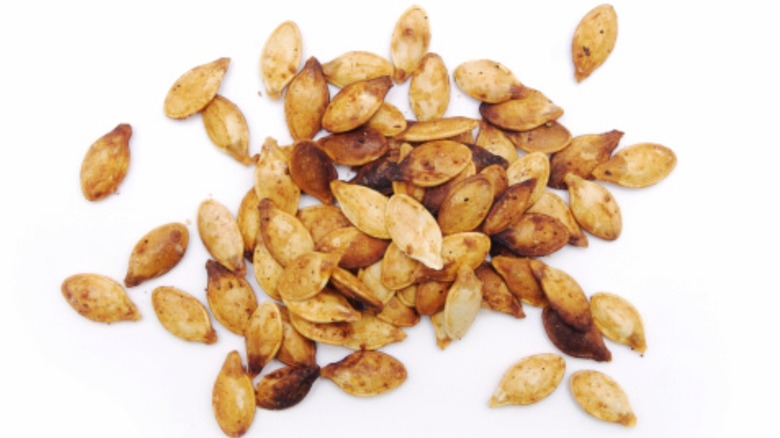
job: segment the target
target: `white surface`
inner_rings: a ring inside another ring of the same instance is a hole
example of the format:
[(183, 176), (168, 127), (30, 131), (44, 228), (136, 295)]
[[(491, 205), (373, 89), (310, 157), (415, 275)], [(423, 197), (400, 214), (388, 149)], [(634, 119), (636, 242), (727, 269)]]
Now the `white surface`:
[[(440, 54), (450, 69), (470, 58), (492, 58), (509, 66), (524, 83), (541, 90), (567, 111), (561, 120), (575, 135), (617, 129), (626, 132), (621, 145), (653, 140), (673, 148), (680, 164), (669, 178), (651, 189), (627, 190), (610, 186), (623, 209), (624, 233), (612, 244), (592, 238), (588, 250), (566, 248), (546, 261), (571, 273), (589, 294), (605, 289), (632, 300), (645, 319), (649, 348), (644, 358), (612, 342), (613, 362), (603, 363), (566, 358), (567, 374), (586, 367), (604, 371), (624, 385), (639, 420), (633, 430), (591, 419), (574, 403), (565, 381), (549, 398), (533, 406), (489, 409), (486, 403), (504, 371), (522, 356), (556, 350), (543, 333), (539, 311), (526, 305), (527, 319), (519, 320), (483, 311), (465, 338), (440, 352), (427, 321), (408, 331), (408, 340), (385, 349), (406, 363), (410, 379), (396, 391), (374, 399), (354, 399), (322, 379), (300, 405), (283, 412), (259, 411), (247, 436), (520, 436), (733, 436), (750, 430), (776, 431), (771, 404), (778, 390), (770, 354), (777, 343), (777, 235), (769, 208), (773, 201), (777, 150), (777, 27), (765, 2), (735, 2), (614, 1), (621, 25), (616, 49), (606, 63), (582, 84), (575, 84), (569, 57), (570, 38), (579, 18), (598, 2), (502, 2), (487, 0), (465, 4), (424, 0), (433, 34), (430, 50)], [(220, 92), (238, 104), (250, 122), (253, 154), (267, 135), (288, 143), (281, 104), (259, 96), (258, 57), (266, 37), (282, 20), (296, 20), (304, 37), (303, 57), (316, 56), (324, 62), (347, 50), (369, 50), (389, 57), (389, 38), (396, 19), (411, 3), (335, 1), (323, 2), (126, 2), (14, 2), (0, 6), (2, 105), (2, 253), (3, 303), (2, 436), (220, 437), (211, 409), (211, 385), (228, 350), (243, 348), (240, 339), (217, 325), (220, 341), (211, 347), (184, 343), (163, 331), (150, 306), (150, 292), (156, 285), (173, 284), (204, 299), (206, 255), (194, 225), (197, 204), (211, 196), (236, 211), (242, 196), (252, 185), (251, 171), (211, 146), (198, 115), (182, 123), (167, 119), (160, 108), (169, 86), (185, 70), (225, 55), (233, 60)], [(131, 247), (143, 233), (167, 221), (188, 222), (192, 243), (182, 263), (168, 275), (128, 291), (144, 316), (138, 324), (99, 325), (79, 317), (61, 298), (60, 282), (71, 273), (95, 272), (122, 279)], [(78, 183), (79, 165), (90, 143), (122, 121), (133, 125), (131, 167), (118, 195), (96, 204), (83, 200)], [(449, 115), (477, 116), (477, 105), (454, 86)], [(323, 365), (348, 353), (345, 349), (321, 348), (318, 358)], [(389, 92), (410, 118), (405, 86)]]

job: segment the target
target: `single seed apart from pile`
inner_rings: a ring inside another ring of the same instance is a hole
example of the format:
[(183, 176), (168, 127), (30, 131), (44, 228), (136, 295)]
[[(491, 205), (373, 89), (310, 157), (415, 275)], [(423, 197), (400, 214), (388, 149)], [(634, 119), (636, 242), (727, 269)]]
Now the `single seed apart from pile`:
[(557, 388), (565, 373), (565, 360), (560, 356), (555, 354), (547, 353), (527, 357), (514, 364), (507, 370), (490, 400), (490, 407), (497, 407), (511, 405), (527, 405), (535, 403), (547, 397)]
[(223, 432), (230, 437), (239, 437), (245, 434), (251, 425), (256, 411), (255, 394), (251, 379), (244, 369), (239, 353), (234, 350), (228, 354), (214, 383), (212, 394), (212, 406), (217, 423)]
[(406, 380), (407, 373), (403, 364), (395, 358), (386, 353), (375, 351), (357, 351), (336, 362), (324, 366), (321, 371), (321, 376), (332, 381), (344, 391), (355, 396), (375, 396), (397, 388)]
[(135, 321), (140, 319), (140, 314), (137, 308), (129, 298), (120, 284), (110, 278), (97, 274), (76, 274), (65, 279), (61, 286), (61, 292), (73, 309), (83, 316), (93, 321), (109, 324), (120, 321)]
[(263, 48), (260, 59), (260, 73), (266, 87), (266, 93), (272, 99), (276, 100), (280, 99), (284, 89), (294, 76), (298, 69), (301, 57), (302, 38), (297, 24), (291, 21), (285, 21), (276, 28), (269, 36)]
[(603, 421), (618, 423), (628, 427), (635, 426), (637, 419), (631, 407), (627, 396), (618, 383), (610, 377), (600, 372), (592, 370), (580, 370), (570, 376), (570, 389), (577, 403), (589, 414)]
[(590, 307), (594, 322), (604, 336), (611, 340), (628, 346), (642, 355), (647, 349), (643, 324), (640, 314), (633, 305), (623, 298), (611, 293), (599, 292), (590, 297)]
[(132, 135), (132, 127), (128, 124), (119, 124), (110, 132), (102, 136), (90, 146), (81, 164), (80, 179), (82, 194), (88, 201), (96, 201), (104, 198), (111, 194), (116, 192), (119, 186), (124, 179), (128, 170), (130, 157), (129, 142)]
[(170, 223), (155, 228), (142, 237), (135, 245), (129, 259), (127, 274), (124, 280), (125, 286), (130, 287), (136, 286), (145, 281), (161, 276), (175, 267), (183, 257), (187, 249), (189, 241), (189, 232), (184, 224), (176, 223)]
[(152, 293), (152, 302), (157, 318), (166, 330), (178, 338), (188, 341), (200, 342), (211, 344), (217, 341), (217, 335), (212, 327), (210, 317), (205, 307), (192, 295), (173, 287), (163, 286), (154, 289)]
[(575, 77), (578, 83), (590, 76), (593, 71), (604, 63), (614, 48), (618, 33), (617, 15), (612, 5), (606, 4), (601, 4), (590, 11), (582, 18), (575, 31), (572, 41), (572, 59), (575, 69)]
[(203, 65), (196, 66), (179, 77), (169, 90), (164, 102), (164, 111), (167, 116), (174, 119), (184, 119), (203, 110), (216, 96), (231, 60), (223, 57)]

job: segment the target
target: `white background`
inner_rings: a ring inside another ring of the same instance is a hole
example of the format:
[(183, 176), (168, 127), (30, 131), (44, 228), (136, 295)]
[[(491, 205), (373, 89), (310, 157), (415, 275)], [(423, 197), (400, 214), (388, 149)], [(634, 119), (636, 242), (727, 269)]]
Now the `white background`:
[[(410, 378), (399, 389), (380, 397), (364, 400), (345, 395), (327, 380), (318, 380), (303, 403), (284, 412), (258, 411), (248, 436), (564, 436), (736, 436), (758, 430), (777, 433), (772, 406), (778, 389), (775, 366), (778, 296), (776, 203), (778, 87), (777, 46), (780, 36), (767, 2), (614, 1), (620, 24), (617, 46), (607, 62), (581, 85), (574, 82), (569, 50), (572, 33), (580, 18), (598, 2), (439, 2), (423, 0), (433, 30), (430, 50), (440, 54), (450, 69), (471, 58), (490, 58), (506, 64), (525, 84), (541, 90), (566, 110), (561, 120), (575, 135), (619, 129), (625, 132), (621, 146), (652, 140), (675, 150), (679, 165), (668, 179), (648, 189), (630, 190), (609, 186), (623, 210), (624, 234), (611, 244), (591, 237), (588, 249), (567, 248), (544, 260), (574, 275), (588, 294), (608, 290), (630, 299), (643, 315), (649, 347), (644, 357), (611, 342), (611, 364), (568, 358), (566, 380), (549, 398), (531, 407), (487, 408), (487, 402), (505, 369), (524, 356), (556, 350), (542, 331), (539, 310), (527, 306), (524, 321), (483, 311), (464, 339), (440, 351), (428, 320), (407, 331), (408, 339), (384, 349), (404, 362)], [(289, 143), (281, 103), (259, 96), (258, 58), (266, 37), (282, 20), (294, 20), (302, 30), (304, 59), (315, 55), (322, 63), (348, 50), (369, 50), (389, 57), (389, 40), (396, 18), (412, 3), (347, 1), (305, 2), (271, 2), (34, 2), (5, 2), (0, 8), (2, 195), (2, 355), (1, 364), (2, 436), (221, 437), (211, 411), (211, 386), (228, 351), (243, 348), (240, 339), (215, 323), (220, 339), (214, 346), (187, 344), (164, 331), (151, 311), (150, 290), (159, 285), (176, 285), (205, 301), (205, 252), (194, 225), (198, 203), (211, 196), (236, 212), (242, 195), (252, 186), (252, 172), (210, 145), (199, 116), (178, 123), (162, 113), (163, 97), (176, 78), (189, 68), (226, 55), (232, 60), (220, 92), (242, 108), (250, 124), (252, 154), (268, 135)], [(192, 244), (181, 264), (167, 275), (128, 291), (144, 316), (140, 322), (104, 326), (79, 317), (61, 297), (60, 284), (70, 274), (92, 271), (122, 280), (133, 244), (149, 229), (172, 220), (188, 223)], [(121, 122), (133, 125), (131, 168), (117, 195), (93, 204), (82, 198), (78, 178), (82, 156), (95, 139)], [(627, 392), (639, 420), (632, 430), (590, 418), (574, 403), (567, 385), (569, 373), (586, 367), (601, 370), (618, 380)], [(454, 85), (448, 115), (478, 116), (477, 105)], [(411, 118), (405, 86), (396, 86), (388, 97)], [(317, 355), (321, 365), (340, 359), (348, 350), (324, 346)]]

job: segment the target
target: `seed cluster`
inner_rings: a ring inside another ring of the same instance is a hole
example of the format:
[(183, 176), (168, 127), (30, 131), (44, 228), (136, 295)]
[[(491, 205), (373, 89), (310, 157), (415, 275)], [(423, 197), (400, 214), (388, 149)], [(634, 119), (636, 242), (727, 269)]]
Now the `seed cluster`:
[[(540, 91), (522, 84), (504, 64), (483, 58), (457, 65), (452, 76), (459, 89), (479, 103), (480, 120), (463, 117), (443, 117), (449, 105), (451, 82), (444, 59), (429, 50), (431, 34), (426, 11), (414, 5), (398, 18), (390, 42), (390, 61), (371, 52), (351, 51), (323, 64), (311, 56), (300, 69), (303, 37), (293, 21), (284, 22), (269, 35), (260, 57), (260, 73), (269, 99), (284, 101), (284, 119), (294, 143), (286, 147), (267, 137), (259, 154), (249, 157), (248, 125), (239, 108), (218, 92), (231, 60), (225, 57), (192, 68), (175, 81), (164, 101), (164, 113), (174, 120), (201, 114), (210, 141), (239, 163), (254, 167), (254, 185), (247, 190), (236, 215), (215, 199), (203, 200), (197, 212), (197, 234), (211, 257), (207, 262), (206, 306), (187, 292), (167, 286), (154, 289), (151, 302), (162, 327), (182, 340), (212, 344), (218, 341), (210, 318), (245, 340), (246, 368), (238, 351), (230, 351), (214, 383), (212, 398), (215, 419), (226, 436), (241, 436), (250, 428), (257, 408), (275, 410), (288, 408), (302, 401), (320, 376), (355, 396), (375, 396), (396, 388), (406, 380), (406, 366), (379, 348), (406, 338), (404, 330), (429, 317), (441, 349), (465, 336), (483, 308), (524, 319), (523, 304), (543, 308), (542, 325), (553, 344), (565, 355), (599, 361), (612, 360), (604, 337), (644, 354), (646, 347), (642, 318), (631, 304), (615, 294), (600, 292), (588, 297), (572, 276), (539, 260), (568, 245), (587, 247), (589, 235), (606, 241), (619, 238), (622, 228), (621, 209), (604, 183), (643, 188), (663, 180), (675, 167), (676, 157), (669, 148), (651, 142), (617, 149), (623, 133), (617, 130), (575, 137), (558, 121), (564, 111)], [(491, 407), (532, 404), (546, 398), (563, 381), (566, 365), (562, 355), (543, 353), (518, 360), (504, 375), (489, 402)], [(77, 274), (64, 280), (61, 293), (78, 313), (97, 322), (137, 321), (141, 316), (120, 283), (99, 274)], [(94, 202), (116, 191), (128, 168), (131, 127), (123, 123), (91, 145), (80, 170), (82, 187), (86, 199)], [(124, 286), (129, 288), (165, 274), (177, 265), (187, 250), (190, 238), (185, 225), (164, 224), (143, 236), (131, 253)], [(571, 46), (576, 80), (581, 82), (606, 60), (617, 39), (617, 16), (609, 4), (590, 10), (576, 29)], [(570, 376), (571, 393), (585, 411), (602, 420), (633, 426), (637, 420), (620, 385), (599, 372), (582, 370)], [(407, 81), (414, 122), (385, 99), (395, 85)], [(317, 342), (355, 350), (339, 361), (320, 367), (315, 359)], [(268, 298), (259, 300), (246, 276), (250, 270)], [(264, 367), (275, 359), (286, 366), (263, 375)], [(339, 179), (339, 166), (355, 171), (350, 180)], [(320, 202), (304, 207), (299, 203), (305, 194)], [(566, 190), (568, 201), (554, 191)], [(332, 97), (330, 87), (340, 88)]]

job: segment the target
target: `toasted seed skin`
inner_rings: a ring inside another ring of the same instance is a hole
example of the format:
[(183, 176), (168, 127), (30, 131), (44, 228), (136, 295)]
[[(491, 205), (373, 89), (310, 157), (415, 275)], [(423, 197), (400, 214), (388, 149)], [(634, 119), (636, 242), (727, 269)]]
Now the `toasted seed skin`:
[(245, 259), (252, 261), (255, 246), (260, 229), (259, 201), (253, 186), (245, 194), (241, 201), (237, 215), (236, 220), (244, 242), (244, 255)]
[(440, 56), (434, 53), (427, 53), (421, 59), (417, 67), (412, 74), (409, 91), (410, 104), (417, 120), (422, 121), (437, 119), (443, 117), (449, 105), (450, 95), (450, 88), (449, 75), (445, 64)]
[(132, 125), (122, 123), (118, 125), (111, 131), (103, 135), (92, 144), (87, 151), (82, 161), (80, 172), (80, 183), (83, 196), (90, 201), (97, 201), (105, 198), (116, 191), (126, 175), (129, 167), (130, 155), (129, 142), (132, 135)]
[(297, 301), (288, 300), (284, 302), (289, 311), (306, 320), (317, 323), (350, 322), (359, 319), (361, 316), (360, 312), (353, 308), (345, 297), (329, 287), (328, 286), (312, 297), (305, 300)]
[(518, 255), (532, 257), (538, 257), (550, 255), (565, 246), (569, 240), (569, 233), (566, 227), (556, 218), (538, 213), (524, 213), (518, 220), (503, 231), (494, 236), (494, 240)]
[(186, 72), (178, 78), (169, 90), (164, 101), (164, 111), (167, 116), (173, 119), (184, 119), (202, 110), (214, 99), (221, 85), (222, 80), (229, 67), (230, 58), (223, 57), (208, 63), (197, 66)]
[(403, 113), (395, 106), (385, 101), (367, 123), (365, 126), (373, 128), (380, 132), (383, 135), (387, 137), (393, 137), (404, 131), (407, 127), (407, 122)]
[(519, 158), (516, 147), (510, 139), (507, 133), (497, 127), (493, 126), (482, 118), (479, 122), (479, 132), (476, 139), (476, 145), (481, 147), (493, 154), (501, 157), (505, 160), (507, 165), (512, 163)]
[(349, 166), (359, 166), (373, 161), (385, 155), (388, 151), (388, 142), (381, 132), (373, 128), (365, 126), (348, 132), (333, 134), (320, 138), (317, 142), (317, 146), (325, 152), (334, 163)]
[(384, 254), (381, 264), (381, 280), (383, 285), (387, 288), (393, 290), (398, 290), (412, 285), (415, 281), (414, 274), (418, 267), (421, 263), (405, 254), (397, 245), (391, 242)]
[(536, 90), (526, 89), (523, 97), (496, 104), (481, 103), (479, 110), (482, 117), (492, 124), (504, 129), (519, 131), (526, 131), (557, 119), (563, 115), (563, 109), (555, 104), (543, 94)]
[(308, 140), (301, 140), (294, 143), (290, 164), (290, 175), (294, 183), (304, 192), (311, 195), (324, 204), (329, 205), (333, 204), (335, 199), (330, 189), (330, 183), (338, 178), (338, 171), (327, 155), (319, 148), (315, 142)]
[(528, 201), (529, 206), (535, 204), (541, 196), (548, 184), (551, 170), (549, 158), (546, 154), (539, 152), (533, 152), (523, 156), (510, 165), (506, 171), (509, 186), (531, 179), (537, 180)]
[(495, 200), (486, 216), (481, 228), (484, 233), (490, 235), (494, 235), (504, 231), (519, 220), (530, 205), (531, 195), (537, 183), (536, 179), (530, 179), (510, 185), (499, 197), (498, 195)]
[(464, 264), (458, 270), (456, 279), (448, 291), (444, 309), (444, 327), (449, 337), (453, 339), (461, 339), (466, 333), (473, 323), (481, 308), (482, 298), (482, 284), (472, 268)]
[(129, 298), (120, 284), (104, 275), (86, 273), (73, 275), (65, 279), (61, 286), (61, 291), (68, 304), (81, 315), (93, 321), (109, 324), (120, 321), (135, 321), (140, 319), (140, 314), (137, 308)]
[(459, 174), (471, 161), (471, 152), (469, 148), (460, 143), (448, 140), (437, 140), (425, 143), (413, 149), (399, 164), (400, 178), (421, 187), (430, 187), (442, 184)]
[(582, 332), (564, 323), (552, 307), (548, 306), (542, 312), (542, 319), (544, 328), (549, 338), (553, 343), (557, 347), (564, 353), (570, 356), (579, 358), (590, 359), (600, 362), (611, 361), (611, 353), (604, 343), (601, 334), (596, 326), (592, 325), (586, 332)]
[(509, 290), (505, 282), (490, 264), (484, 262), (475, 271), (476, 276), (482, 283), (483, 298), (482, 307), (510, 315), (516, 318), (524, 318), (525, 316), (521, 301), (513, 294)]
[(322, 64), (322, 70), (325, 77), (328, 82), (340, 88), (342, 88), (354, 82), (371, 79), (384, 76), (392, 76), (393, 72), (393, 67), (391, 63), (383, 57), (374, 53), (365, 51), (348, 51), (328, 62)]
[(199, 205), (197, 220), (198, 230), (202, 242), (211, 256), (223, 266), (242, 277), (246, 272), (246, 265), (244, 259), (244, 242), (237, 221), (224, 205), (213, 199), (206, 199)]
[(288, 85), (284, 100), (284, 108), (286, 124), (293, 140), (311, 140), (321, 129), (321, 119), (330, 101), (330, 93), (319, 61), (314, 57), (310, 57), (299, 72), (294, 76)]
[(617, 15), (612, 5), (608, 4), (602, 4), (592, 9), (582, 18), (574, 32), (571, 49), (572, 53), (572, 59), (575, 69), (575, 78), (578, 83), (590, 76), (592, 72), (604, 63), (614, 48), (618, 33)]
[(349, 340), (353, 333), (354, 329), (351, 323), (347, 322), (323, 323), (317, 323), (309, 321), (293, 313), (288, 312), (289, 318), (294, 329), (302, 336), (312, 341), (333, 345), (342, 346)]
[(581, 370), (572, 374), (570, 378), (570, 389), (577, 403), (589, 414), (603, 421), (618, 423), (627, 427), (635, 426), (637, 419), (631, 407), (627, 396), (624, 391), (615, 380), (603, 373), (593, 370)]
[(363, 397), (380, 395), (396, 388), (402, 384), (407, 378), (407, 373), (403, 364), (391, 355), (378, 351), (357, 351), (336, 362), (328, 364), (321, 369), (321, 377), (332, 381), (340, 388), (349, 394)]
[(341, 207), (343, 213), (356, 228), (373, 237), (381, 239), (391, 238), (386, 226), (386, 210), (389, 199), (377, 191), (365, 186), (347, 183), (337, 180), (331, 183), (331, 190)]
[(268, 250), (279, 264), (285, 267), (301, 255), (314, 251), (314, 242), (307, 230), (297, 217), (279, 208), (268, 198), (260, 200), (259, 206), (261, 221), (261, 235)]
[(562, 380), (565, 372), (565, 361), (560, 355), (549, 353), (543, 353), (524, 358), (512, 365), (504, 374), (489, 403), (490, 407), (497, 407), (511, 405), (528, 405), (538, 402), (550, 395), (558, 386)]
[(257, 376), (262, 370), (276, 355), (281, 346), (283, 338), (283, 325), (278, 305), (272, 301), (264, 301), (255, 309), (246, 325), (244, 332), (245, 344), (248, 365), (247, 372), (251, 377)]
[(420, 315), (416, 312), (414, 308), (403, 304), (399, 298), (393, 295), (390, 300), (385, 305), (382, 311), (377, 314), (377, 318), (383, 321), (398, 327), (411, 327), (416, 325), (420, 320)]
[(320, 374), (319, 365), (304, 367), (296, 367), (290, 366), (278, 369), (264, 376), (255, 387), (256, 401), (257, 407), (272, 410), (286, 409), (296, 405), (303, 400)]
[(252, 163), (249, 154), (249, 128), (243, 113), (233, 102), (218, 94), (212, 100), (202, 111), (202, 118), (206, 132), (213, 143), (220, 149), (228, 154), (237, 161), (247, 166)]
[(300, 199), (300, 189), (293, 181), (290, 174), (290, 161), (273, 138), (267, 137), (258, 158), (254, 173), (254, 187), (259, 200), (269, 198), (278, 208), (293, 215), (297, 212)]
[(281, 296), (278, 290), (278, 284), (284, 270), (284, 268), (274, 257), (268, 249), (261, 234), (258, 234), (252, 258), (253, 272), (257, 282), (265, 293), (271, 298), (275, 300), (281, 301)]
[(588, 247), (588, 239), (574, 217), (569, 206), (563, 199), (553, 192), (549, 190), (545, 190), (539, 200), (526, 210), (529, 213), (538, 213), (553, 217), (560, 221), (567, 229), (569, 233), (569, 244), (580, 247)]
[(282, 343), (276, 357), (281, 362), (286, 365), (293, 367), (311, 367), (316, 365), (316, 354), (317, 348), (316, 343), (300, 334), (295, 328), (291, 322), (287, 308), (283, 306), (279, 306), (280, 313), (283, 325), (283, 336)]
[(349, 323), (352, 329), (350, 334), (342, 345), (355, 350), (378, 350), (386, 345), (404, 340), (407, 335), (401, 328), (380, 319), (371, 312), (366, 311), (362, 313), (361, 318)]
[(599, 292), (592, 295), (590, 301), (590, 307), (594, 322), (602, 334), (609, 339), (615, 342), (626, 345), (643, 355), (647, 348), (643, 323), (640, 314), (632, 304), (625, 299), (617, 295), (605, 292)]
[(317, 251), (340, 254), (340, 258), (338, 263), (341, 268), (348, 269), (356, 269), (366, 267), (382, 259), (390, 242), (390, 241), (373, 237), (361, 231), (355, 227), (350, 225), (332, 231), (326, 235), (322, 237), (320, 244), (316, 246)]
[(548, 305), (547, 299), (541, 287), (533, 274), (530, 264), (531, 259), (526, 257), (520, 257), (505, 255), (499, 255), (491, 258), (491, 264), (505, 281), (509, 290), (524, 303), (537, 307), (544, 307)]
[(244, 370), (239, 353), (233, 349), (227, 356), (215, 381), (212, 392), (212, 406), (216, 420), (222, 431), (229, 437), (239, 437), (245, 434), (253, 422), (256, 409), (254, 388), (251, 379)]
[(225, 328), (234, 333), (243, 336), (246, 327), (257, 306), (257, 299), (250, 283), (240, 276), (229, 270), (214, 260), (209, 259), (206, 264), (208, 282), (206, 294), (208, 305), (214, 316)]
[(320, 292), (327, 284), (333, 272), (337, 267), (338, 255), (309, 251), (291, 260), (287, 263), (278, 283), (277, 287), (280, 295), (284, 301), (303, 301), (311, 298)]
[(647, 187), (659, 182), (668, 176), (676, 166), (676, 156), (672, 150), (662, 145), (654, 143), (640, 143), (619, 150), (606, 161), (601, 163), (593, 169), (592, 175), (596, 180), (607, 181), (624, 187), (639, 188)]
[(442, 202), (438, 210), (437, 221), (444, 235), (475, 230), (487, 216), (493, 202), (493, 186), (485, 175), (477, 174), (462, 180), (454, 184)]
[(202, 342), (206, 344), (214, 344), (217, 340), (217, 335), (211, 324), (210, 317), (205, 307), (193, 296), (174, 287), (161, 286), (152, 290), (152, 303), (156, 316), (165, 329), (175, 336), (186, 341), (197, 342)]
[(293, 78), (298, 69), (301, 57), (302, 38), (297, 24), (291, 21), (285, 21), (278, 26), (269, 36), (263, 48), (260, 59), (260, 73), (266, 88), (266, 94), (275, 101), (281, 98), (283, 90)]
[(317, 249), (322, 245), (326, 236), (333, 231), (340, 228), (349, 227), (351, 224), (339, 207), (332, 205), (314, 204), (299, 209), (296, 216), (309, 232), (314, 242)]
[(469, 133), (478, 126), (479, 122), (471, 118), (460, 116), (455, 116), (451, 117), (437, 118), (407, 124), (407, 128), (393, 138), (397, 140), (411, 142), (428, 142), (438, 140), (449, 140), (454, 142), (453, 138), (460, 135)]
[(472, 98), (488, 103), (501, 103), (513, 99), (521, 98), (526, 89), (523, 85), (506, 66), (496, 61), (485, 59), (478, 59), (465, 62), (457, 66), (453, 73), (454, 79), (459, 88)]
[(562, 270), (550, 266), (538, 260), (532, 260), (530, 264), (534, 275), (540, 283), (551, 306), (561, 320), (566, 324), (580, 331), (585, 332), (589, 330), (593, 323), (589, 301), (581, 287), (571, 276)]
[(567, 174), (572, 173), (586, 179), (593, 179), (592, 171), (601, 163), (609, 159), (612, 152), (617, 146), (624, 133), (616, 129), (605, 133), (581, 135), (573, 138), (567, 147), (553, 154), (550, 159), (550, 176), (548, 184), (551, 188), (566, 189), (565, 178)]
[(332, 98), (325, 111), (322, 118), (322, 127), (328, 131), (335, 133), (351, 131), (368, 122), (381, 106), (387, 93), (393, 85), (392, 80), (386, 76), (360, 81), (347, 85)]
[(386, 213), (386, 224), (388, 232), (393, 241), (405, 254), (432, 269), (441, 269), (444, 265), (441, 253), (442, 249), (442, 233), (435, 219), (419, 202), (407, 195), (400, 194), (391, 196), (387, 204)]
[(427, 53), (431, 37), (431, 33), (426, 11), (422, 7), (414, 5), (404, 11), (395, 24), (391, 39), (391, 60), (394, 67), (393, 79), (397, 84), (406, 81), (411, 74), (417, 67), (423, 56)]
[(557, 152), (567, 147), (572, 140), (572, 136), (569, 130), (558, 121), (554, 120), (527, 131), (506, 131), (505, 134), (509, 141), (519, 149), (529, 153), (536, 152), (542, 152), (548, 154)]
[(161, 276), (175, 267), (183, 257), (187, 249), (189, 241), (189, 233), (185, 225), (178, 223), (169, 223), (155, 228), (146, 234), (136, 243), (130, 256), (127, 273), (124, 281), (125, 287), (132, 287), (140, 284), (145, 281)]
[(417, 291), (415, 301), (415, 309), (422, 315), (432, 315), (443, 311), (452, 281), (442, 281), (428, 280), (417, 283)]
[(364, 308), (376, 311), (381, 311), (384, 305), (383, 301), (374, 295), (373, 291), (366, 286), (360, 279), (349, 271), (338, 266), (334, 270), (330, 280), (332, 285), (343, 295), (352, 301), (357, 303)]
[(475, 270), (489, 254), (491, 246), (491, 240), (486, 234), (476, 231), (449, 234), (442, 239), (441, 255), (443, 263), (441, 269), (435, 269), (422, 264), (418, 264), (413, 275), (415, 281), (425, 281), (429, 280), (444, 281), (454, 281), (457, 276), (457, 272), (461, 265), (466, 265)]
[(574, 174), (568, 174), (565, 179), (569, 194), (569, 201), (573, 215), (582, 228), (593, 235), (606, 240), (614, 240), (618, 238), (622, 230), (622, 217), (619, 206), (613, 195), (604, 187), (597, 182), (585, 180)]

